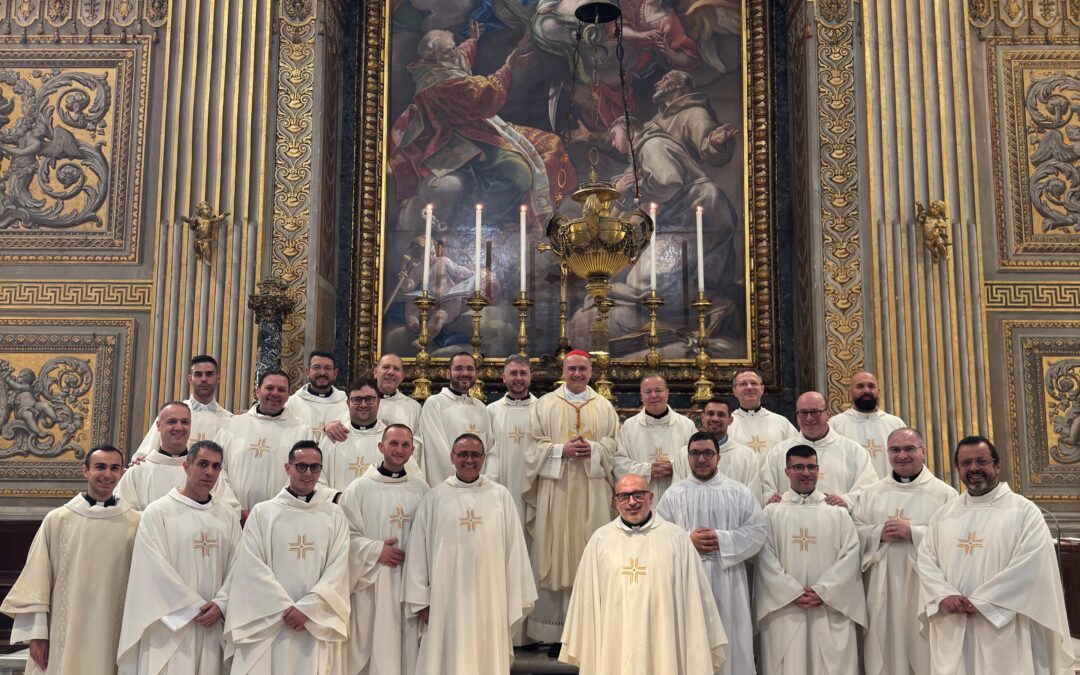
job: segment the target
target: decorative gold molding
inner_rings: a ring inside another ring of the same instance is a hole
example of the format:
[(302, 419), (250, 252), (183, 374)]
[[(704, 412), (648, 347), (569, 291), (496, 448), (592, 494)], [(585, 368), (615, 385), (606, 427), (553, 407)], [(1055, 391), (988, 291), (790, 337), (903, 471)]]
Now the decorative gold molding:
[(144, 310), (151, 304), (152, 281), (140, 281), (73, 280), (69, 281), (30, 281), (0, 280), (0, 306), (8, 308), (21, 308), (40, 309), (46, 307), (91, 307), (134, 309)]
[(1063, 311), (1075, 313), (1080, 305), (1080, 283), (1048, 280), (1042, 283), (1030, 282), (986, 282), (984, 286), (985, 290), (985, 305), (988, 310), (1030, 311)]

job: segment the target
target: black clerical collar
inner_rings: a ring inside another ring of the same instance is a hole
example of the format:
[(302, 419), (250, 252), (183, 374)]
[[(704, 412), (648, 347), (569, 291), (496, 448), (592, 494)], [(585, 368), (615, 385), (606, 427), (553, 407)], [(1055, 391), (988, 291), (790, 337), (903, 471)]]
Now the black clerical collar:
[(921, 475), (922, 469), (914, 475), (910, 477), (906, 478), (899, 476), (894, 470), (892, 473), (892, 477), (896, 482), (904, 484), (913, 482)]
[(190, 497), (182, 492), (180, 494), (191, 501), (201, 505), (205, 505), (210, 503), (213, 499), (213, 495), (208, 495), (207, 499), (203, 500), (197, 500)]
[(386, 477), (393, 478), (400, 478), (406, 476), (406, 471), (403, 466), (401, 472), (392, 472), (388, 470), (384, 467), (383, 463), (380, 463), (377, 470), (380, 474)]
[(624, 519), (621, 515), (620, 519), (625, 526), (632, 529), (639, 529), (646, 525), (650, 521), (652, 517), (652, 511), (650, 511), (642, 522), (638, 524), (633, 524)]
[(759, 406), (755, 408), (747, 408), (740, 406), (739, 405), (739, 409), (747, 413), (755, 413), (759, 412), (762, 408), (759, 404)]
[(292, 491), (290, 487), (285, 487), (286, 491), (291, 495), (298, 499), (302, 499), (309, 504), (315, 493), (315, 490), (308, 494), (303, 496), (299, 495)]
[(662, 414), (654, 414), (643, 408), (644, 413), (654, 419), (661, 419), (667, 416), (669, 411), (666, 407)]
[(380, 391), (379, 393), (381, 398), (385, 400), (386, 399), (394, 398), (397, 394), (397, 390), (396, 389), (393, 393), (387, 394)]
[(158, 451), (159, 453), (171, 458), (183, 457), (188, 455), (188, 449), (186, 449), (181, 453), (175, 455), (171, 453), (167, 452), (163, 449), (159, 448)]
[(106, 500), (102, 502), (99, 502), (93, 498), (87, 493), (81, 493), (81, 494), (91, 507), (99, 504), (106, 508), (116, 506), (117, 501), (115, 496), (111, 496)]
[(322, 393), (312, 390), (310, 383), (307, 387), (307, 392), (317, 397), (328, 398), (333, 395), (334, 391), (333, 386), (329, 387), (326, 393)]
[(274, 418), (278, 417), (284, 413), (284, 406), (282, 410), (275, 414), (271, 414), (265, 413), (261, 411), (261, 406), (256, 405), (256, 413), (263, 416), (268, 417)]
[(507, 393), (506, 398), (513, 401), (524, 401), (529, 399), (529, 395), (527, 392), (524, 397), (518, 398), (513, 396)]
[(370, 430), (378, 424), (378, 418), (369, 425), (358, 425), (351, 421), (351, 426), (355, 429), (363, 431), (364, 430)]
[(458, 396), (464, 397), (468, 395), (468, 389), (464, 392), (460, 392), (455, 389), (452, 387), (448, 387), (449, 390), (454, 394)]

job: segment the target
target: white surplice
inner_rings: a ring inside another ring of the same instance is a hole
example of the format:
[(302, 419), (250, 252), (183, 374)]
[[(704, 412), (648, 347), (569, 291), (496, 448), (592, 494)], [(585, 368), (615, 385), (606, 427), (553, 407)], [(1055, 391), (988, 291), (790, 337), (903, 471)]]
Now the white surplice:
[(500, 466), (498, 482), (506, 487), (514, 500), (521, 523), (526, 523), (526, 517), (523, 491), (526, 457), (529, 453), (528, 447), (535, 442), (532, 436), (530, 425), (532, 408), (538, 399), (531, 394), (526, 399), (515, 400), (506, 395), (487, 406), (495, 445), (499, 448)]
[[(191, 409), (191, 426), (189, 444), (204, 440), (219, 440), (219, 433), (234, 415), (219, 404), (215, 399), (208, 404), (202, 404), (192, 397), (183, 401)], [(133, 456), (144, 456), (160, 447), (161, 443), (160, 434), (156, 428), (156, 417)]]
[(881, 478), (892, 472), (888, 461), (887, 448), (888, 435), (897, 429), (906, 427), (905, 422), (900, 418), (879, 410), (867, 413), (850, 408), (842, 413), (830, 418), (829, 424), (837, 432), (861, 445), (868, 451), (876, 474)]
[(675, 483), (659, 502), (656, 511), (663, 518), (689, 532), (702, 527), (715, 530), (719, 549), (700, 556), (709, 580), (713, 595), (728, 637), (727, 658), (718, 673), (725, 675), (750, 675), (755, 673), (753, 646), (753, 624), (746, 567), (744, 563), (758, 553), (766, 538), (766, 527), (757, 495), (744, 485), (719, 472), (711, 479), (704, 482), (692, 477)]
[[(718, 469), (723, 475), (746, 486), (755, 497), (760, 500), (761, 493), (760, 472), (760, 461), (758, 456), (750, 449), (735, 442), (729, 436), (718, 440), (719, 450), (719, 458)], [(673, 463), (674, 481), (679, 481), (692, 476), (689, 462), (688, 449), (685, 445), (676, 452)]]
[(758, 455), (759, 461), (763, 459), (768, 450), (783, 441), (795, 437), (799, 432), (787, 418), (762, 407), (752, 412), (739, 408), (731, 412), (732, 422), (728, 429), (728, 437), (735, 442), (749, 448)]
[(870, 461), (869, 453), (859, 444), (830, 429), (822, 439), (811, 441), (800, 433), (770, 449), (761, 468), (761, 477), (763, 501), (767, 501), (774, 493), (782, 493), (788, 489), (789, 481), (785, 472), (787, 450), (797, 445), (808, 445), (816, 450), (819, 469), (817, 489), (823, 493), (841, 496), (873, 484), (878, 478)]
[[(379, 466), (383, 459), (378, 447), (387, 425), (381, 421), (377, 421), (371, 428), (359, 429), (352, 425), (351, 420), (346, 420), (344, 424), (349, 438), (339, 443), (324, 437), (320, 445), (323, 451), (323, 469), (321, 478), (333, 489), (343, 491), (356, 479), (366, 474), (369, 467)], [(414, 459), (410, 458), (405, 467), (407, 472), (414, 477), (423, 478), (422, 472)]]
[[(282, 489), (272, 500), (261, 502), (253, 508), (246, 523), (240, 549), (226, 587), (226, 594), (233, 600), (225, 617), (226, 656), (233, 656), (231, 675), (295, 675), (301, 673), (313, 675), (337, 675), (345, 671), (345, 648), (349, 619), (349, 528), (344, 512), (329, 500), (314, 498), (308, 502)], [(293, 606), (309, 618), (301, 631), (294, 631), (285, 625), (281, 615)]]
[(613, 460), (613, 475), (616, 481), (629, 474), (641, 475), (647, 479), (656, 500), (660, 499), (665, 491), (673, 482), (673, 477), (651, 478), (651, 465), (660, 461), (674, 462), (678, 449), (686, 446), (688, 440), (697, 430), (693, 421), (668, 407), (666, 414), (659, 418), (653, 417), (643, 410), (626, 420), (618, 430), (616, 453)]
[(245, 414), (234, 416), (226, 427), (223, 435), (224, 465), (231, 486), (243, 510), (250, 511), (256, 503), (272, 499), (288, 482), (284, 467), (288, 460), (288, 452), (297, 441), (312, 439), (310, 427), (304, 420), (298, 420), (287, 410), (274, 417), (257, 413), (257, 407), (252, 407)]
[(458, 395), (445, 386), (439, 394), (429, 397), (423, 405), (416, 433), (422, 444), (418, 451), (420, 467), (428, 483), (435, 486), (455, 474), (450, 459), (451, 446), (458, 436), (464, 433), (473, 433), (483, 441), (486, 454), (483, 474), (498, 481), (500, 464), (499, 449), (493, 441), (490, 420), (486, 406), (480, 401), (468, 395)]
[[(921, 584), (921, 619), (928, 624), (932, 671), (936, 675), (981, 675), (993, 672), (1014, 675), (1073, 674), (1073, 653), (1054, 541), (1039, 509), (1033, 502), (1015, 493), (1003, 482), (986, 494), (976, 497), (966, 493), (944, 505), (932, 516), (918, 551), (918, 568)], [(979, 612), (971, 614), (947, 614), (939, 603), (952, 594), (967, 597)]]
[[(553, 643), (559, 641), (572, 586), (581, 554), (593, 532), (611, 520), (613, 491), (611, 472), (620, 420), (612, 404), (588, 387), (580, 395), (574, 395), (563, 386), (539, 399), (533, 408), (530, 426), (534, 440), (526, 459), (525, 492), (527, 524), (532, 540), (532, 561), (539, 592), (536, 609), (529, 618), (527, 634), (537, 640)], [(589, 459), (563, 459), (563, 443), (580, 434), (589, 441), (592, 451)]]
[[(761, 636), (761, 671), (768, 675), (857, 675), (859, 671), (856, 625), (866, 626), (865, 601), (861, 579), (859, 539), (847, 509), (826, 505), (824, 493), (817, 491), (803, 497), (789, 490), (783, 494), (780, 502), (765, 506), (764, 513), (768, 535), (755, 563), (755, 611)], [(805, 609), (793, 603), (804, 591), (805, 586), (812, 588), (823, 601), (821, 606)]]
[[(927, 467), (912, 481), (903, 484), (890, 475), (854, 494), (852, 514), (860, 538), (862, 566), (866, 587), (868, 622), (864, 643), (864, 659), (866, 675), (888, 675), (894, 673), (925, 675), (929, 673), (930, 654), (927, 640), (920, 634), (918, 593), (917, 552), (930, 518), (939, 507), (957, 496), (956, 490), (935, 477)], [(911, 528), (912, 541), (883, 542), (881, 536), (885, 521), (902, 518)]]
[(339, 502), (349, 521), (351, 535), (350, 572), (352, 586), (349, 640), (347, 646), (349, 675), (360, 673), (375, 675), (406, 675), (415, 671), (419, 647), (420, 623), (416, 614), (407, 614), (404, 605), (403, 566), (391, 567), (378, 563), (385, 540), (397, 539), (395, 546), (405, 550), (408, 558), (408, 542), (417, 505), (428, 490), (426, 483), (407, 469), (404, 475), (393, 477), (384, 475), (371, 465), (364, 475), (348, 486)]
[(511, 496), (506, 488), (483, 476), (472, 483), (464, 483), (452, 476), (426, 494), (416, 509), (405, 562), (405, 605), (408, 616), (429, 607), (429, 623), (422, 630), (416, 675), (496, 675), (508, 673), (513, 660), (511, 637), (535, 604), (536, 593), (523, 534)]
[(622, 675), (656, 674), (673, 675), (699, 675), (716, 671), (724, 663), (727, 638), (700, 557), (683, 529), (653, 512), (645, 524), (633, 528), (618, 518), (594, 532), (581, 558), (562, 638), (561, 661), (578, 666), (583, 674)]
[(378, 418), (387, 424), (403, 424), (415, 433), (417, 429), (422, 408), (421, 404), (414, 399), (405, 395), (400, 389), (390, 396), (381, 395), (378, 413)]
[(310, 428), (310, 438), (321, 439), (323, 428), (328, 422), (339, 421), (344, 417), (348, 418), (347, 395), (345, 391), (332, 386), (329, 395), (323, 396), (309, 392), (308, 385), (304, 385), (291, 395), (286, 403), (285, 408), (295, 419), (304, 419)]
[(112, 507), (90, 506), (81, 494), (46, 514), (29, 550), (24, 568), (0, 607), (0, 611), (14, 619), (10, 644), (27, 644), (34, 639), (49, 640), (48, 669), (43, 671), (29, 658), (26, 665), (26, 675), (65, 675), (76, 673), (107, 675), (116, 672), (116, 658), (131, 552), (140, 515), (121, 499)]
[[(136, 510), (142, 511), (151, 503), (161, 498), (175, 488), (182, 488), (186, 484), (187, 476), (182, 464), (189, 458), (187, 454), (178, 457), (155, 451), (146, 456), (146, 461), (127, 469), (117, 484), (116, 493)], [(215, 502), (232, 509), (239, 515), (240, 505), (228, 481), (226, 473), (222, 471), (217, 482), (211, 492)]]
[(119, 675), (216, 675), (223, 672), (222, 621), (207, 628), (192, 620), (205, 603), (214, 601), (225, 614), (229, 608), (222, 587), (240, 543), (241, 531), (236, 511), (213, 500), (203, 505), (182, 495), (175, 488), (144, 510), (134, 545), (118, 653)]

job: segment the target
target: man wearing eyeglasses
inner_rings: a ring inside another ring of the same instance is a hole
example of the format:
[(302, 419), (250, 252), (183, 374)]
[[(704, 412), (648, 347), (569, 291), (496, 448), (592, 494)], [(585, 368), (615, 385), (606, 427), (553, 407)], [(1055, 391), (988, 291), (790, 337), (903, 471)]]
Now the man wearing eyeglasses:
[(643, 410), (626, 420), (619, 428), (613, 473), (616, 480), (631, 473), (646, 477), (656, 498), (660, 499), (673, 481), (673, 464), (677, 451), (696, 430), (693, 421), (670, 408), (668, 401), (669, 394), (666, 381), (658, 372), (648, 372), (641, 378), (639, 386)]
[(327, 424), (338, 420), (346, 415), (346, 393), (333, 385), (338, 376), (338, 370), (333, 353), (315, 350), (309, 354), (306, 375), (308, 382), (291, 395), (286, 404), (286, 408), (295, 416), (306, 420), (310, 426), (312, 438), (320, 438)]
[[(760, 468), (759, 456), (751, 449), (734, 441), (728, 433), (732, 419), (730, 404), (723, 398), (715, 397), (706, 403), (701, 414), (701, 430), (710, 433), (717, 440), (719, 454), (718, 469), (724, 476), (740, 483), (747, 487), (756, 499), (761, 499)], [(683, 446), (676, 454), (673, 464), (674, 480), (678, 481), (693, 476), (687, 453), (687, 447)]]
[(765, 539), (766, 531), (758, 494), (724, 474), (719, 467), (721, 455), (715, 435), (705, 430), (691, 435), (685, 456), (692, 477), (676, 482), (662, 497), (657, 508), (658, 514), (687, 531), (704, 565), (719, 612), (730, 641), (727, 659), (718, 673), (725, 675), (752, 675), (755, 671), (753, 648), (753, 626), (747, 572), (744, 562), (758, 553)]
[(448, 455), (455, 473), (426, 493), (416, 509), (409, 538), (404, 574), (404, 605), (407, 616), (417, 616), (426, 625), (414, 674), (419, 675), (496, 675), (509, 673), (513, 658), (512, 637), (536, 602), (536, 592), (521, 524), (508, 489), (481, 474), (486, 456), (481, 438), (466, 432), (455, 439)]
[(231, 601), (225, 622), (226, 656), (232, 655), (232, 674), (261, 673), (288, 675), (295, 673), (344, 673), (349, 606), (349, 527), (343, 511), (329, 500), (314, 498), (324, 459), (317, 443), (305, 439), (291, 447), (285, 467), (288, 483), (273, 499), (255, 505), (244, 528), (241, 548), (226, 586)]
[(866, 371), (860, 371), (853, 375), (848, 388), (848, 393), (852, 403), (851, 407), (830, 420), (830, 425), (840, 434), (855, 441), (868, 450), (876, 473), (880, 477), (886, 477), (891, 471), (888, 455), (886, 451), (888, 437), (891, 432), (906, 426), (903, 420), (878, 408), (879, 392), (877, 379), (874, 374)]
[(579, 667), (581, 673), (662, 673), (666, 675), (693, 675), (716, 672), (725, 661), (727, 638), (700, 556), (684, 530), (651, 511), (653, 495), (644, 476), (630, 474), (617, 481), (614, 500), (619, 516), (593, 533), (582, 555), (567, 615), (559, 660)]
[(761, 638), (761, 672), (771, 675), (803, 675), (807, 673), (829, 673), (857, 675), (859, 671), (856, 625), (866, 626), (866, 610), (861, 578), (859, 537), (847, 511), (827, 504), (824, 494), (818, 490), (819, 461), (813, 447), (801, 443), (784, 452), (785, 471), (788, 487), (780, 501), (765, 508), (764, 515), (768, 534), (755, 563), (755, 607)]
[(795, 438), (781, 442), (767, 453), (761, 472), (762, 491), (767, 503), (777, 503), (788, 483), (785, 473), (785, 456), (790, 448), (799, 445), (806, 445), (814, 448), (820, 465), (820, 471), (816, 479), (817, 489), (823, 493), (828, 504), (836, 506), (850, 506), (843, 496), (859, 488), (867, 487), (878, 480), (867, 450), (854, 441), (839, 434), (828, 425), (830, 415), (823, 394), (811, 391), (803, 394), (796, 400), (796, 414), (800, 432)]
[(1074, 661), (1060, 575), (1053, 539), (1038, 507), (999, 480), (1000, 456), (990, 440), (980, 435), (961, 438), (952, 459), (967, 492), (934, 512), (918, 550), (918, 570), (921, 583), (920, 618), (928, 625), (932, 674), (977, 675), (988, 673), (1072, 673)]

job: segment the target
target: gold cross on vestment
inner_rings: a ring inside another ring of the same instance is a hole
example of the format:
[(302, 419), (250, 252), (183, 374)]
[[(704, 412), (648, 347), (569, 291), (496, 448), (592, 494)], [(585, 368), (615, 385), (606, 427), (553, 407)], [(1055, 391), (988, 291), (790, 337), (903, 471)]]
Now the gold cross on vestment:
[(904, 513), (904, 509), (898, 509), (888, 518), (900, 520), (910, 525), (912, 521), (911, 518), (906, 517)]
[(965, 556), (969, 556), (973, 554), (974, 549), (984, 547), (983, 542), (985, 540), (977, 538), (977, 533), (973, 531), (969, 531), (967, 539), (959, 539), (957, 547), (964, 549)]
[(877, 455), (883, 450), (883, 446), (878, 443), (876, 439), (871, 438), (866, 441), (864, 447), (872, 457), (876, 459)]
[(808, 551), (811, 544), (816, 543), (816, 537), (809, 535), (807, 528), (800, 528), (799, 534), (792, 537), (792, 542), (799, 545), (801, 551)]
[(465, 526), (469, 532), (474, 532), (477, 525), (482, 523), (482, 517), (475, 515), (474, 511), (470, 509), (467, 511), (465, 516), (459, 518), (459, 525)]
[(393, 514), (390, 515), (389, 520), (390, 526), (395, 526), (402, 530), (403, 530), (405, 524), (411, 522), (412, 517), (406, 514), (402, 508), (398, 506)]
[(480, 433), (480, 429), (473, 424), (471, 422), (466, 428), (465, 432), (477, 435), (481, 434)]
[(371, 464), (364, 463), (362, 457), (357, 457), (354, 462), (348, 465), (346, 469), (353, 471), (356, 477), (358, 477), (364, 474)]
[(649, 455), (649, 459), (650, 459), (652, 463), (664, 462), (669, 461), (668, 454), (664, 453), (663, 448), (659, 447), (655, 447), (653, 454)]
[(306, 540), (306, 535), (300, 534), (297, 541), (289, 543), (289, 551), (296, 553), (297, 559), (306, 559), (306, 553), (315, 549), (314, 543)]
[(747, 447), (751, 448), (755, 453), (760, 454), (766, 446), (765, 440), (760, 439), (757, 435), (753, 435), (747, 443), (746, 442)]
[(269, 446), (264, 438), (259, 438), (256, 442), (250, 445), (248, 449), (253, 453), (256, 458), (260, 458), (265, 454), (271, 450), (271, 447)]
[(326, 425), (326, 421), (323, 421), (310, 428), (312, 432), (313, 437), (318, 435), (322, 433)]
[(206, 432), (200, 432), (194, 439), (190, 439), (192, 444), (206, 440)]
[(525, 434), (520, 426), (515, 426), (513, 431), (507, 432), (507, 435), (509, 439), (513, 440), (515, 444), (520, 444), (521, 440), (524, 438)]
[(200, 537), (193, 539), (193, 549), (200, 549), (203, 557), (209, 557), (211, 549), (218, 547), (218, 540), (209, 538), (208, 533), (202, 532)]
[(622, 567), (621, 574), (628, 577), (630, 579), (630, 583), (636, 583), (639, 579), (639, 577), (647, 575), (647, 567), (639, 564), (638, 558), (630, 558), (629, 564)]

